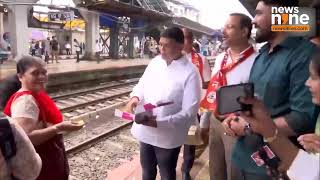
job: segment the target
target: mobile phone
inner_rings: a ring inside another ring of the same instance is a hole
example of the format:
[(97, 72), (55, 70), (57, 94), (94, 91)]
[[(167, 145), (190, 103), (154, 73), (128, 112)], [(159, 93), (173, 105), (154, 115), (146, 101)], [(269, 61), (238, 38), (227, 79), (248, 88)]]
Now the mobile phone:
[(243, 83), (241, 84), (232, 85), (224, 86), (222, 87), (217, 90), (217, 109), (218, 113), (222, 115), (239, 111), (247, 111), (251, 110), (251, 106), (240, 103), (239, 100), (240, 97), (253, 97), (254, 95), (254, 87), (253, 83)]
[(141, 123), (147, 120), (151, 117), (152, 117), (153, 114), (152, 111), (146, 111), (142, 112), (135, 114), (135, 120), (133, 120), (137, 123)]

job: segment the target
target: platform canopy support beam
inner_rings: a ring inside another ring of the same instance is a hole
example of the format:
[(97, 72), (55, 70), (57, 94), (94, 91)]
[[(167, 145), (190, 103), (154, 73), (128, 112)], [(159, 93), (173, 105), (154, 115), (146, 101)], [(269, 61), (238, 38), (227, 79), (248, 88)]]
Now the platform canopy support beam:
[(84, 10), (80, 10), (80, 12), (84, 19), (86, 23), (85, 28), (85, 53), (83, 57), (84, 60), (96, 60), (96, 40), (100, 39), (99, 38), (100, 25), (99, 18), (99, 14), (95, 12), (91, 12)]
[[(8, 8), (8, 19), (9, 25), (10, 39), (11, 51), (13, 56), (15, 60), (18, 60), (21, 56), (30, 54), (29, 53), (29, 39), (30, 31), (28, 27), (28, 16), (31, 6), (26, 5), (22, 5), (16, 4), (18, 5), (9, 5)], [(37, 0), (25, 0), (24, 3), (36, 3)], [(18, 2), (16, 3), (22, 2), (17, 0), (12, 0), (11, 3)]]
[(110, 57), (113, 59), (119, 59), (119, 26), (118, 24), (116, 25), (112, 28), (110, 30)]

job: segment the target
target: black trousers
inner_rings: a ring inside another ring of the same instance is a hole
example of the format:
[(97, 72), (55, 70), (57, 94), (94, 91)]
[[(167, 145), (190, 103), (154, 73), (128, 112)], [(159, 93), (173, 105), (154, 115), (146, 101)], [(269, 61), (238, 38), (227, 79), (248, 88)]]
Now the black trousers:
[(76, 51), (76, 62), (78, 63), (80, 60), (80, 56), (79, 58), (80, 54), (80, 51)]
[(176, 170), (177, 162), (180, 150), (180, 147), (179, 147), (172, 149), (166, 149), (154, 146), (141, 142), (140, 143), (140, 161), (142, 168), (142, 172), (143, 180), (154, 180), (156, 179), (157, 171), (157, 164), (159, 167), (161, 179), (162, 180), (176, 180)]
[(31, 52), (31, 56), (35, 56), (36, 49), (32, 49)]
[(101, 52), (96, 52), (95, 55), (96, 55), (97, 63), (100, 63), (100, 56)]
[(189, 173), (191, 170), (195, 159), (195, 155), (196, 147), (195, 145), (186, 145), (185, 143), (184, 147), (183, 158), (183, 163), (181, 169), (181, 171), (185, 173)]

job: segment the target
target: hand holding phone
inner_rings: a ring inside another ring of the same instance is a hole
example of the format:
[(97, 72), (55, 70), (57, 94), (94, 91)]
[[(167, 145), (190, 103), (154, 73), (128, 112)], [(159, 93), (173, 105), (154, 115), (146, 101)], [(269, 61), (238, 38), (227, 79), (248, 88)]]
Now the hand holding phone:
[(140, 124), (144, 122), (144, 121), (148, 121), (153, 115), (152, 111), (146, 111), (139, 113), (135, 114), (135, 119), (134, 121), (138, 124)]
[(239, 111), (250, 111), (251, 109), (251, 105), (248, 105), (240, 103), (239, 100), (240, 97), (253, 97), (254, 95), (254, 85), (251, 83), (242, 83), (244, 84), (240, 84), (225, 86), (221, 87), (217, 92), (217, 110), (220, 115), (222, 115)]
[(135, 115), (135, 121), (137, 124), (141, 124), (147, 126), (153, 127), (157, 127), (156, 116), (153, 115), (152, 111), (144, 111), (146, 112), (142, 112)]

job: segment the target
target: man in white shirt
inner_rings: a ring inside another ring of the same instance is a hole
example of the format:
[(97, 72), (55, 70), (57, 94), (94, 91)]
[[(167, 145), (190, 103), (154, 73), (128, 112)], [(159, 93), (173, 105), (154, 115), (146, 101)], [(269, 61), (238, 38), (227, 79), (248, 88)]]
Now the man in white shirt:
[[(186, 28), (183, 28), (184, 38), (184, 51), (185, 55), (190, 62), (195, 65), (195, 66), (198, 70), (199, 76), (202, 83), (200, 88), (202, 89), (201, 96), (201, 98), (203, 98), (205, 94), (207, 88), (211, 77), (211, 71), (210, 66), (208, 60), (199, 53), (197, 53), (193, 47), (193, 40), (194, 40), (192, 31)], [(185, 144), (184, 146), (184, 150), (183, 155), (184, 159), (181, 170), (182, 172), (182, 179), (185, 180), (191, 180), (190, 173), (190, 171), (193, 165), (195, 158), (196, 147), (195, 145), (191, 145)], [(209, 121), (209, 118), (204, 118), (200, 123), (200, 132), (202, 139), (206, 144), (208, 140), (209, 126), (209, 122), (203, 122), (205, 121)], [(195, 124), (197, 125), (199, 121), (198, 117), (196, 117), (194, 125)]]
[(80, 61), (80, 56), (81, 48), (80, 44), (77, 39), (74, 39), (74, 45), (76, 52), (76, 63), (79, 63)]
[(45, 62), (49, 63), (49, 57), (51, 53), (50, 49), (51, 51), (50, 42), (50, 37), (47, 37), (46, 41), (45, 39), (44, 41), (44, 45), (45, 49), (44, 52), (45, 58)]
[[(251, 20), (248, 16), (240, 13), (231, 13), (229, 16), (225, 24), (223, 32), (224, 37), (222, 42), (229, 48), (223, 53), (217, 56), (214, 67), (212, 71), (213, 78), (211, 80), (209, 86), (210, 86), (216, 74), (219, 73), (221, 69), (224, 69), (223, 73), (226, 79), (228, 85), (243, 83), (248, 82), (250, 73), (254, 60), (257, 55), (249, 41), (252, 27)], [(226, 117), (218, 116), (215, 113), (216, 117), (211, 121), (210, 136), (210, 153), (209, 155), (210, 159), (209, 163), (211, 179), (229, 180), (235, 175), (231, 169), (231, 153), (235, 140), (233, 137), (224, 135), (225, 132), (221, 123)], [(234, 66), (227, 70), (226, 68), (230, 67)], [(202, 106), (203, 100), (201, 104)]]
[(97, 63), (100, 63), (100, 55), (102, 51), (102, 47), (98, 39), (96, 41), (95, 49), (95, 53), (97, 61)]
[(197, 70), (182, 54), (184, 40), (183, 31), (179, 28), (168, 28), (162, 32), (159, 43), (160, 45), (160, 55), (152, 59), (138, 83), (134, 88), (131, 94), (131, 99), (124, 109), (128, 112), (133, 112), (135, 107), (139, 104), (143, 104), (150, 103), (155, 104), (161, 101), (173, 101), (173, 104), (156, 108), (153, 111), (153, 115), (146, 118), (138, 124), (134, 123), (131, 131), (134, 137), (140, 141), (140, 160), (142, 168), (143, 180), (149, 180), (156, 179), (157, 169), (158, 164), (162, 179), (171, 180), (176, 180), (176, 167), (181, 145), (185, 143), (187, 136), (188, 130), (195, 118), (199, 107), (200, 95), (200, 81)]

